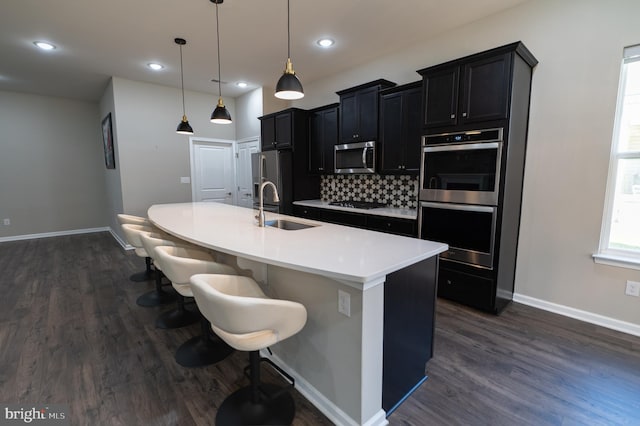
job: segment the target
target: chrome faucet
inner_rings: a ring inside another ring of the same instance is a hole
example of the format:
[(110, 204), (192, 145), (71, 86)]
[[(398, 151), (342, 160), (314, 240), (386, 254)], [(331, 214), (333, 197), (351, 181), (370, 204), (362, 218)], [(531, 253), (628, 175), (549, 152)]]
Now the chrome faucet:
[(270, 181), (265, 181), (260, 184), (259, 189), (259, 211), (256, 217), (258, 220), (258, 227), (265, 227), (265, 217), (263, 205), (264, 201), (264, 188), (268, 185), (272, 186), (274, 194), (273, 195), (273, 202), (276, 203), (280, 201), (276, 185)]

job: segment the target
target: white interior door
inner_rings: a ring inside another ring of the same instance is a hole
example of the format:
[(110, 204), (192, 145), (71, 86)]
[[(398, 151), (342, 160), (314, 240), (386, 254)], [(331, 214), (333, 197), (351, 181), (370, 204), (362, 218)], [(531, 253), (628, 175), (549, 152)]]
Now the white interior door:
[(233, 142), (201, 139), (191, 139), (192, 177), (192, 197), (194, 201), (222, 202), (228, 204), (234, 204), (235, 181)]
[(254, 138), (249, 140), (238, 142), (237, 146), (236, 165), (236, 174), (237, 190), (236, 195), (237, 205), (249, 208), (253, 208), (252, 180), (251, 159), (251, 154), (259, 151), (259, 138)]

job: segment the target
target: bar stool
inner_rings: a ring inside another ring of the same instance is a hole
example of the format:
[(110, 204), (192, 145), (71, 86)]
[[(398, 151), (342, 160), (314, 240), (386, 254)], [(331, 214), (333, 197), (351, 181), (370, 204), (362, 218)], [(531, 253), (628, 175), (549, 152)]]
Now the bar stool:
[[(168, 292), (162, 289), (161, 274), (158, 272), (155, 276), (155, 289), (142, 295), (137, 298), (136, 302), (139, 306), (148, 307), (154, 307), (173, 302), (177, 299), (177, 294), (172, 291)], [(141, 225), (129, 224), (123, 224), (122, 228), (126, 238), (131, 245), (135, 248), (135, 253), (139, 256), (151, 260), (150, 253), (147, 252), (142, 243), (141, 234), (148, 233), (158, 232), (157, 228), (153, 228)]]
[[(147, 253), (151, 256), (156, 273), (156, 290), (162, 287), (162, 279), (165, 275), (162, 271), (161, 261), (156, 253), (155, 248), (159, 246), (169, 246), (194, 247), (186, 241), (176, 238), (164, 233), (154, 232), (142, 232), (140, 235), (141, 242)], [(164, 312), (157, 317), (155, 322), (156, 328), (167, 329), (180, 328), (195, 323), (200, 319), (200, 315), (196, 312), (186, 309), (185, 304), (185, 298), (182, 294), (178, 293), (177, 298), (177, 308)]]
[[(156, 246), (155, 253), (160, 263), (164, 273), (171, 282), (175, 290), (184, 297), (193, 297), (190, 281), (191, 276), (195, 274), (215, 274), (236, 275), (236, 271), (233, 267), (217, 262), (213, 254), (203, 249), (172, 246)], [(175, 356), (176, 362), (185, 367), (198, 367), (213, 364), (225, 358), (233, 352), (232, 348), (212, 333), (211, 326), (207, 318), (200, 314), (201, 322), (201, 333), (182, 344), (177, 350)]]
[[(307, 311), (302, 304), (295, 302), (268, 298), (254, 280), (248, 277), (199, 274), (191, 277), (191, 288), (200, 311), (209, 319), (212, 328), (217, 335), (235, 349), (249, 352), (249, 370), (250, 385), (236, 391), (226, 398), (217, 411), (216, 425), (278, 425), (291, 424), (295, 414), (294, 400), (288, 391), (294, 384), (294, 379), (268, 359), (260, 358), (259, 351), (296, 334), (304, 327), (307, 319)], [(261, 383), (260, 378), (260, 361), (266, 361), (291, 382), (284, 388), (273, 385)]]
[[(125, 224), (139, 225), (148, 227), (153, 228), (153, 226), (149, 220), (143, 217), (125, 214), (117, 214), (117, 219), (121, 227)], [(151, 268), (151, 260), (149, 257), (145, 257), (145, 271), (135, 273), (130, 276), (130, 280), (136, 282), (141, 282), (150, 280), (153, 276), (154, 272)], [(133, 245), (128, 239), (125, 234), (125, 238), (130, 245)]]

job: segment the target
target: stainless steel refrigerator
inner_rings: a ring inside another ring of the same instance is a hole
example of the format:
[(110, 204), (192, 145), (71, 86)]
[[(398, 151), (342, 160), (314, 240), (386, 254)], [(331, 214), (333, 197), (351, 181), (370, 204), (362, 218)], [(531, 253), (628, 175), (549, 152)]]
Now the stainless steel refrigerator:
[(265, 181), (271, 181), (277, 187), (280, 203), (273, 203), (273, 190), (270, 186), (264, 187), (264, 210), (267, 211), (289, 214), (291, 213), (292, 193), (292, 160), (291, 151), (266, 151), (252, 154), (251, 159), (252, 163), (253, 191), (254, 208), (259, 208), (259, 188), (261, 183)]

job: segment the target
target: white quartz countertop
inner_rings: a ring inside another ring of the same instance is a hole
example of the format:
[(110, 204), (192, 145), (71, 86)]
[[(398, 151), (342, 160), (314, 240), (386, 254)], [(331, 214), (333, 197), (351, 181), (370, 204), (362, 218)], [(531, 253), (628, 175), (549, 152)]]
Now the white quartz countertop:
[(154, 205), (149, 208), (148, 217), (158, 227), (176, 236), (196, 244), (229, 254), (268, 264), (363, 284), (379, 279), (392, 272), (439, 254), (448, 248), (446, 244), (298, 218), (272, 213), (266, 213), (267, 220), (279, 218), (318, 226), (297, 230), (286, 230), (270, 227), (257, 227), (256, 210), (219, 203), (179, 203)]
[(342, 211), (366, 214), (391, 217), (416, 220), (417, 218), (417, 209), (388, 207), (369, 209), (364, 209), (338, 206), (330, 205), (330, 202), (316, 199), (314, 200), (310, 200), (294, 201), (293, 204), (296, 205)]

